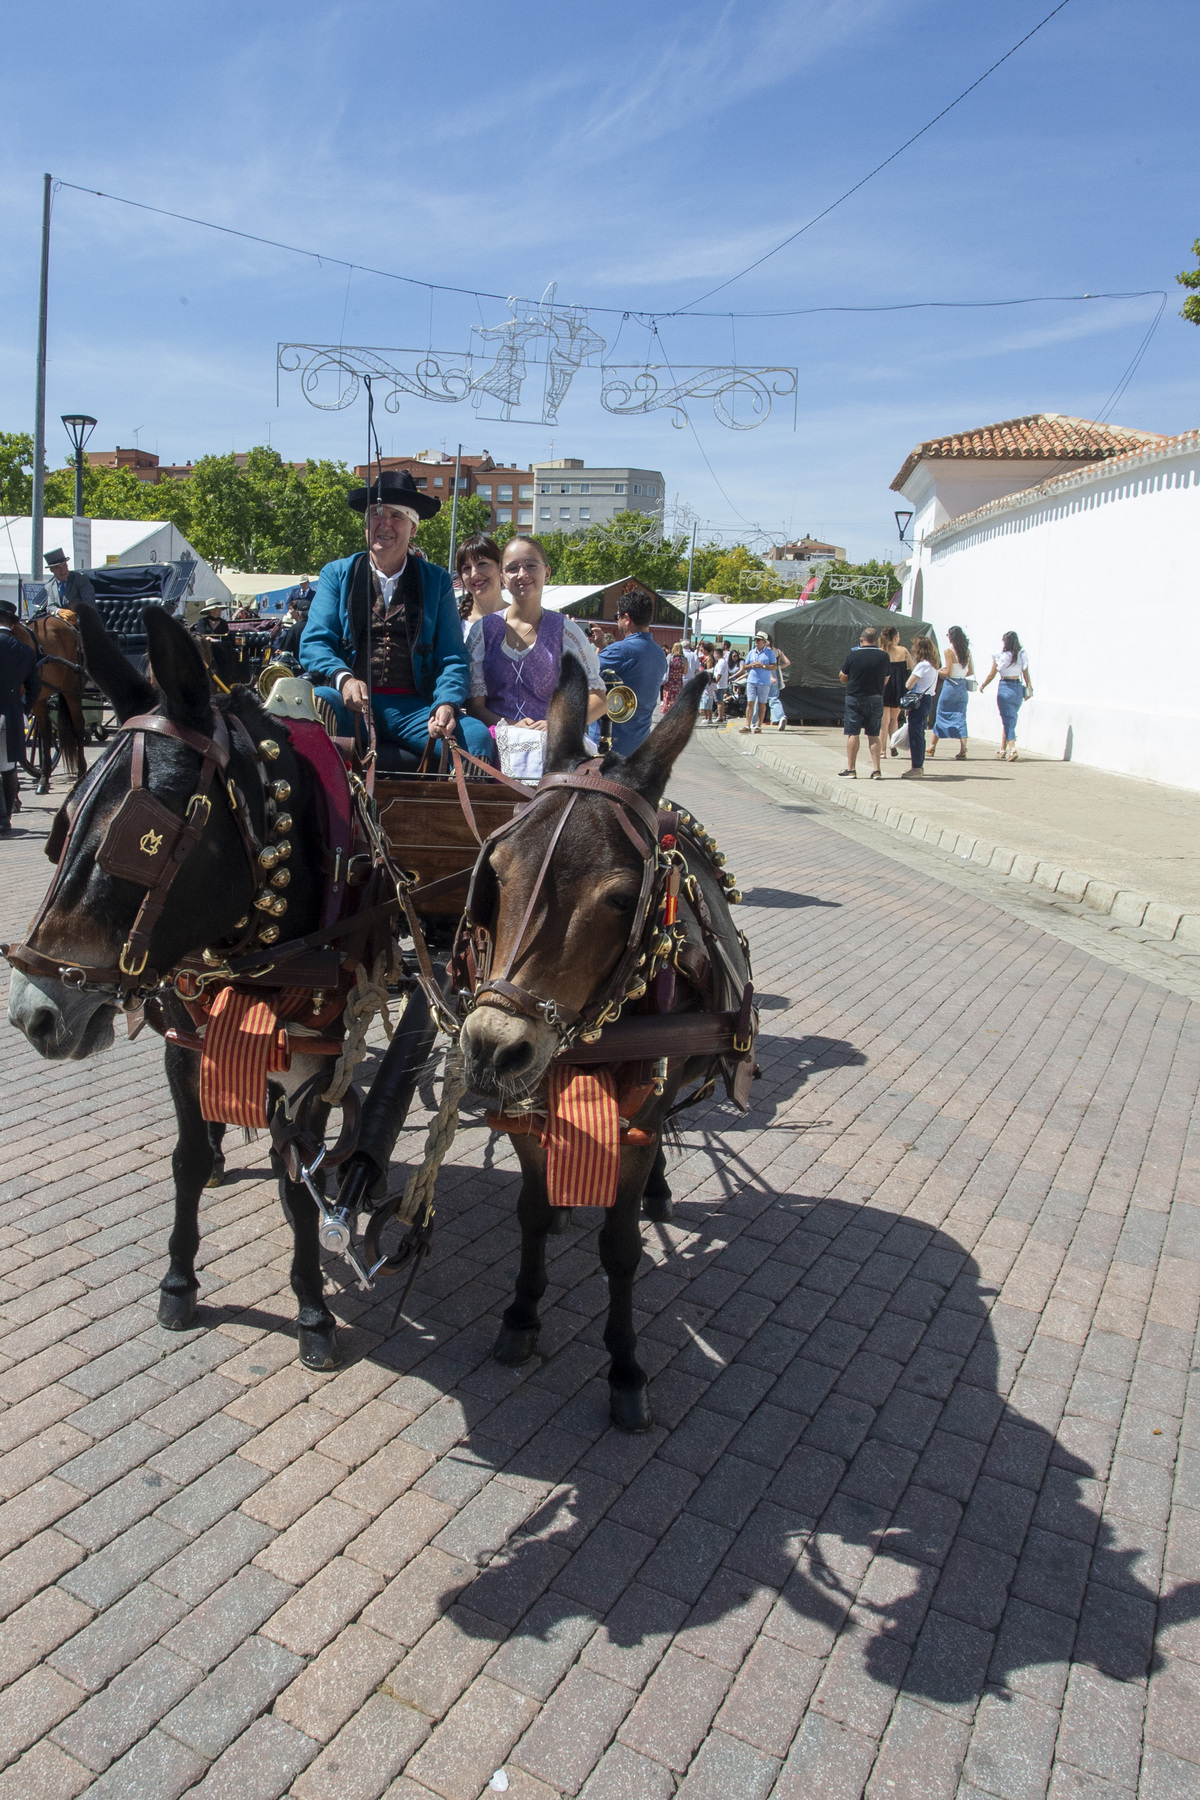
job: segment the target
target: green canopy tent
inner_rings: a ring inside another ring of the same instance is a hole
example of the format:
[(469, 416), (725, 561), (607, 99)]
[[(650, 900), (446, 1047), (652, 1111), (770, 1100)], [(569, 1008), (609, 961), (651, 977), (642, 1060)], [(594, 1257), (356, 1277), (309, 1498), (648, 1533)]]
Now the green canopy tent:
[(857, 599), (847, 594), (838, 593), (775, 618), (769, 626), (775, 647), (790, 659), (782, 699), (788, 723), (840, 724), (843, 718), (844, 688), (837, 678), (848, 651), (858, 644), (861, 632), (869, 625), (881, 629), (893, 624), (898, 630), (901, 642), (910, 649), (917, 636), (928, 635), (936, 643), (936, 636), (926, 621), (918, 620)]

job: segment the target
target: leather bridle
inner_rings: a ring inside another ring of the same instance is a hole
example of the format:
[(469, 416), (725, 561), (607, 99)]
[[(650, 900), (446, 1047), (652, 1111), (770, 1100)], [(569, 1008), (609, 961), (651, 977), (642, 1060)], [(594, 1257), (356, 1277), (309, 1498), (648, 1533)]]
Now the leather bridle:
[[(213, 781), (218, 777), (238, 829), (253, 884), (261, 847), (244, 798), (229, 775), (230, 728), (255, 769), (265, 810), (268, 779), (260, 764), (258, 747), (240, 720), (216, 714), (213, 735), (206, 736), (175, 723), (157, 712), (133, 716), (119, 725), (117, 739), (131, 737), (130, 788), (108, 822), (95, 862), (107, 873), (145, 887), (146, 891), (114, 965), (103, 965), (46, 955), (33, 941), (57, 896), (85, 813), (84, 802), (113, 758), (105, 756), (56, 818), (46, 849), (57, 861), (55, 876), (22, 943), (0, 946), (0, 956), (27, 975), (49, 976), (75, 988), (104, 995), (127, 1007), (173, 981), (178, 969), (160, 973), (148, 967), (150, 943), (176, 877), (202, 838), (211, 816)], [(203, 766), (182, 818), (147, 790), (146, 734), (182, 742), (201, 756)], [(255, 930), (251, 920), (241, 941), (226, 953), (231, 957), (247, 945)]]
[[(463, 926), (472, 953), (466, 1011), (488, 1004), (546, 1023), (558, 1036), (563, 1048), (579, 1037), (592, 1042), (605, 1024), (617, 1018), (625, 1001), (644, 994), (657, 934), (656, 902), (674, 864), (673, 851), (660, 845), (661, 824), (674, 819), (674, 814), (659, 814), (638, 792), (598, 774), (599, 758), (570, 771), (545, 775), (527, 804), (483, 841), (472, 875)], [(528, 932), (562, 834), (581, 794), (597, 794), (612, 804), (619, 824), (642, 861), (642, 881), (626, 948), (600, 994), (576, 1011), (512, 980), (525, 951)], [(494, 949), (494, 920), (476, 917), (483, 880), (489, 869), (495, 846), (528, 819), (534, 805), (567, 789), (568, 799), (552, 832), (505, 962), (498, 975), (491, 972)]]

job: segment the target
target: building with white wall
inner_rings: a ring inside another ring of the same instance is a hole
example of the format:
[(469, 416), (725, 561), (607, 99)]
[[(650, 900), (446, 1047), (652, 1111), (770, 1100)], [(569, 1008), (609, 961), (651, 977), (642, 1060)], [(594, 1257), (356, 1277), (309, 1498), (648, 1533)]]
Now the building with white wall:
[[(1042, 455), (929, 455), (930, 445), (919, 445), (891, 485), (914, 504), (914, 550), (905, 577), (903, 610), (930, 620), (943, 643), (948, 626), (959, 624), (971, 640), (977, 673), (982, 680), (1006, 630), (1016, 630), (1030, 658), (1035, 693), (1019, 714), (1018, 743), (1037, 753), (1200, 790), (1200, 764), (1195, 755), (1200, 709), (1195, 683), (1174, 675), (1171, 654), (1195, 591), (1200, 534), (1200, 430), (1169, 437), (1037, 414), (985, 432), (1049, 426)], [(970, 734), (1000, 738), (993, 688), (968, 700)], [(1030, 485), (1027, 474), (1049, 462), (1051, 471)], [(1062, 445), (1053, 461), (1043, 453), (1057, 441)]]
[[(72, 518), (46, 517), (43, 525), (45, 549), (63, 547), (72, 567), (141, 566), (157, 562), (191, 560), (196, 566), (190, 598), (230, 602), (230, 589), (170, 521), (84, 519), (80, 521), (82, 543), (75, 543)], [(30, 572), (31, 518), (0, 516), (0, 597), (17, 602), (18, 580), (45, 582), (47, 570)]]
[(619, 513), (633, 510), (648, 515), (648, 522), (661, 534), (666, 487), (662, 472), (629, 467), (588, 468), (581, 459), (562, 459), (550, 462), (536, 462), (532, 465), (536, 489), (536, 532), (580, 532), (609, 521)]

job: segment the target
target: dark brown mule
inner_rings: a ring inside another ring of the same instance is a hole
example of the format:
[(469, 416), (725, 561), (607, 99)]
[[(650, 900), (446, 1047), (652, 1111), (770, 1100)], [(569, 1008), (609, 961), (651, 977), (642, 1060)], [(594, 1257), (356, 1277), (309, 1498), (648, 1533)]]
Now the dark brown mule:
[(56, 707), (59, 738), (64, 765), (76, 779), (87, 771), (84, 750), (85, 724), (82, 701), (86, 681), (82, 643), (79, 632), (69, 620), (55, 614), (43, 614), (27, 622), (13, 621), (13, 634), (38, 652), (42, 689), (33, 711), (36, 733), (37, 776), (36, 793), (49, 793), (53, 734), (51, 708)]
[[(89, 672), (111, 701), (121, 722), (147, 715), (163, 719), (171, 731), (117, 735), (66, 804), (72, 823), (50, 901), (25, 944), (15, 949), (8, 1018), (46, 1059), (80, 1059), (111, 1046), (118, 1008), (137, 997), (114, 980), (146, 888), (107, 872), (98, 859), (108, 825), (131, 791), (133, 756), (144, 758), (145, 790), (180, 821), (190, 817), (206, 761), (194, 744), (222, 740), (229, 761), (211, 784), (207, 821), (172, 882), (149, 944), (149, 969), (167, 972), (208, 947), (238, 941), (252, 911), (258, 879), (227, 796), (237, 788), (259, 843), (283, 828), (262, 775), (264, 758), (289, 815), (287, 931), (300, 936), (320, 924), (325, 833), (323, 805), (310, 765), (295, 754), (280, 721), (267, 716), (250, 690), (240, 689), (214, 707), (205, 666), (190, 634), (157, 605), (143, 611), (156, 687), (133, 669), (90, 608), (79, 609)], [(221, 1127), (205, 1125), (199, 1102), (199, 1053), (167, 1042), (164, 1062), (179, 1125), (174, 1154), (175, 1216), (159, 1304), (159, 1323), (182, 1331), (196, 1324), (198, 1213), (201, 1192), (220, 1162)], [(317, 1210), (313, 1199), (272, 1154), (283, 1203), (295, 1234), (291, 1284), (299, 1301), (300, 1360), (313, 1369), (338, 1366), (335, 1321), (323, 1298)], [(166, 1026), (191, 1035), (192, 1019), (168, 988), (154, 995)], [(291, 1092), (328, 1063), (296, 1055), (290, 1073), (271, 1080)], [(321, 1133), (328, 1107), (315, 1108), (312, 1127)]]
[[(585, 1018), (625, 965), (644, 899), (647, 860), (637, 847), (657, 825), (657, 811), (670, 771), (693, 731), (704, 681), (695, 677), (633, 757), (607, 756), (596, 773), (636, 799), (624, 808), (610, 795), (582, 787), (547, 791), (484, 850), (476, 875), (470, 914), (491, 935), (491, 969), (503, 977), (476, 984), (477, 1001), (461, 1029), (466, 1073), (470, 1088), (508, 1111), (537, 1095), (553, 1058), (575, 1059), (572, 1031), (562, 1021)], [(606, 1331), (612, 1420), (626, 1431), (646, 1430), (652, 1422), (632, 1319), (634, 1278), (641, 1255), (639, 1215), (645, 1195), (649, 1216), (670, 1216), (662, 1146), (662, 1129), (684, 1084), (705, 1080), (714, 1067), (713, 1057), (681, 1054), (667, 1064), (662, 1089), (639, 1104), (622, 1144), (617, 1194), (600, 1230), (599, 1252), (610, 1287)], [(749, 995), (750, 968), (743, 940), (733, 924), (719, 867), (692, 846), (678, 920), (687, 937), (676, 962), (690, 967), (696, 979), (670, 978), (669, 1012), (717, 1015), (733, 996)], [(546, 1152), (536, 1135), (512, 1135), (524, 1179), (518, 1204), (523, 1251), (514, 1302), (506, 1311), (494, 1355), (515, 1365), (534, 1355), (539, 1326), (537, 1306), (547, 1284), (544, 1243), (553, 1223), (547, 1189)], [(587, 701), (586, 680), (570, 657), (549, 713), (546, 772), (552, 779), (580, 770)], [(637, 1006), (653, 1005), (655, 985)], [(698, 1020), (697, 1040), (709, 1024)]]

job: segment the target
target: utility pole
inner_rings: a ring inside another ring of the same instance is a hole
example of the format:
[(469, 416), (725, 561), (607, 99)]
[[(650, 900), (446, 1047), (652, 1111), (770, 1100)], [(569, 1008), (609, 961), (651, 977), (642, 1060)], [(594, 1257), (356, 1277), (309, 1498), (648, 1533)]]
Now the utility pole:
[(453, 582), (454, 568), (459, 480), (462, 447), (460, 442), (458, 446), (455, 462), (454, 487), (452, 501), (449, 558), (448, 556), (449, 572)]
[(31, 581), (40, 582), (43, 577), (44, 468), (45, 460), (45, 395), (49, 254), (52, 176), (47, 172), (44, 176), (39, 298), (34, 435), (34, 456), (31, 529)]
[(685, 608), (685, 642), (691, 635), (690, 615), (693, 578), (693, 567), (698, 521), (693, 520), (688, 566), (687, 589)]

